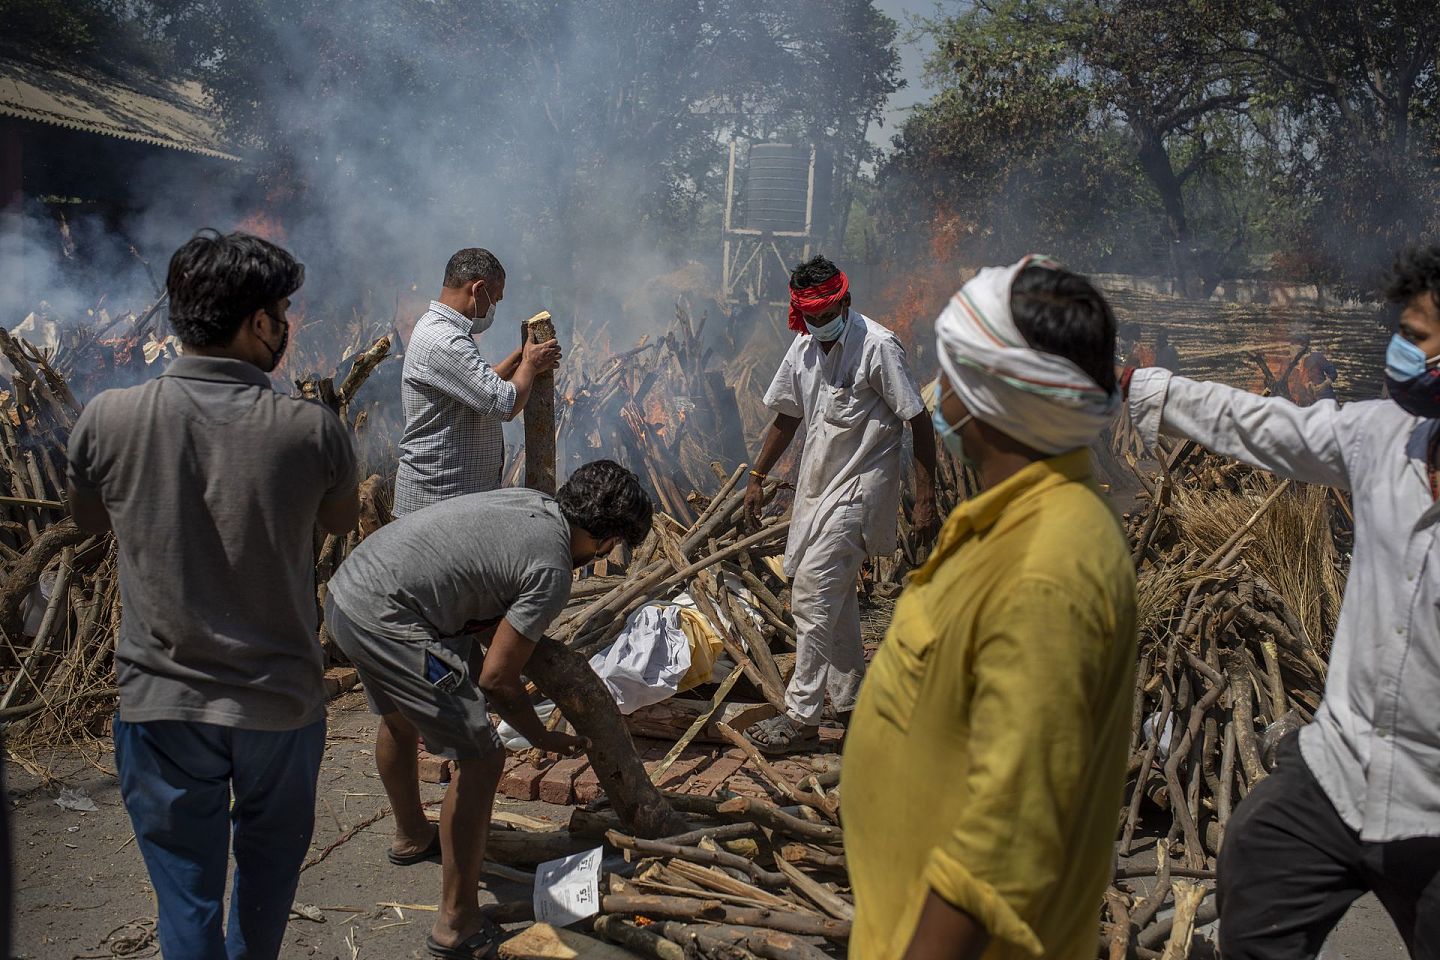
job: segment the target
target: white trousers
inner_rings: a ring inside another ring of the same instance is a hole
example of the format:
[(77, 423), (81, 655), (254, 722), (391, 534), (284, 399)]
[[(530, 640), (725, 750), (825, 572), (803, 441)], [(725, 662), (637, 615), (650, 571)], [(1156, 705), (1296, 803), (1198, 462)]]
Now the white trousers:
[(814, 533), (810, 544), (798, 559), (792, 582), (792, 612), (797, 632), (797, 663), (786, 693), (787, 712), (797, 723), (818, 724), (827, 693), (836, 712), (846, 712), (854, 708), (865, 670), (856, 580), (866, 556), (863, 534), (863, 514), (858, 505), (852, 509), (837, 510), (823, 527)]

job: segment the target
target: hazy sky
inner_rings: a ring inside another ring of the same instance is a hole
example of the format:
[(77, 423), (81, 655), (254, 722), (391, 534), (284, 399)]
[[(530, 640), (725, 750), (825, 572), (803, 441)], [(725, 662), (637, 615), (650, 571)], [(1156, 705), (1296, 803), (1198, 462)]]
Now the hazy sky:
[(909, 18), (914, 15), (933, 16), (938, 7), (955, 7), (955, 2), (941, 3), (936, 0), (876, 0), (876, 6), (899, 22), (901, 38), (899, 45), (901, 61), (901, 74), (909, 84), (889, 100), (884, 127), (878, 131), (872, 128), (870, 140), (886, 147), (909, 107), (927, 98), (930, 92), (922, 86), (921, 72), (928, 49), (926, 41), (906, 42), (904, 38), (910, 30)]

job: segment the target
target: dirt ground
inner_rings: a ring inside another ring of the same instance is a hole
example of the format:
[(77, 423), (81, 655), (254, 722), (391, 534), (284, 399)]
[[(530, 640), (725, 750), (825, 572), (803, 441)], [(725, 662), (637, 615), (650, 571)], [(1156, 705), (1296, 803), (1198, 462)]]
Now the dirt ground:
[[(13, 764), (9, 766), (16, 888), (14, 957), (41, 960), (158, 956), (150, 936), (155, 912), (152, 892), (112, 775), (114, 757), (106, 751), (93, 762), (77, 755), (57, 756), (51, 771), (56, 781), (46, 785)], [(418, 907), (435, 904), (439, 893), (439, 867), (433, 863), (397, 869), (384, 858), (391, 834), (387, 817), (361, 830), (302, 875), (296, 900), (319, 909), (324, 923), (292, 916), (282, 957), (333, 960), (400, 960), (422, 957), (432, 914)], [(371, 741), (372, 721), (358, 692), (331, 703), (329, 742), (321, 775), (312, 858), (381, 808), (385, 799), (374, 769)], [(1373, 897), (1356, 904), (1326, 948), (1326, 960), (1398, 960), (1407, 956), (1396, 932)], [(539, 803), (515, 803), (501, 799), (497, 808), (564, 823), (568, 808)], [(62, 787), (86, 792), (99, 808), (95, 813), (77, 813), (54, 803)], [(484, 898), (506, 900), (528, 898), (530, 888), (496, 878), (488, 883)], [(425, 799), (440, 798), (443, 788), (424, 784)]]

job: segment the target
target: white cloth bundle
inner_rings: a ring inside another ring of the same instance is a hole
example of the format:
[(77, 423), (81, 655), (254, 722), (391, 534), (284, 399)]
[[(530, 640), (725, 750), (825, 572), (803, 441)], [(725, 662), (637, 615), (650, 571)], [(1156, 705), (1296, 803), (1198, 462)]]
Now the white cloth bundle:
[(973, 416), (1042, 453), (1057, 454), (1090, 444), (1115, 415), (1121, 402), (1119, 389), (1110, 395), (1070, 359), (1030, 348), (1014, 323), (1010, 305), (1012, 283), (1022, 269), (1031, 264), (1054, 266), (1046, 258), (1030, 256), (1008, 267), (986, 267), (955, 294), (935, 324), (940, 362), (955, 392)]

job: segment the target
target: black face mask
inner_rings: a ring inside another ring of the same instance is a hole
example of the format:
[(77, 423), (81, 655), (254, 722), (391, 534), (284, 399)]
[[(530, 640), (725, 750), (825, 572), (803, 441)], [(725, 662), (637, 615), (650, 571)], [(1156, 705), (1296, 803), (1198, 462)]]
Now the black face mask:
[(1407, 413), (1424, 418), (1440, 418), (1440, 368), (1430, 368), (1418, 376), (1404, 381), (1394, 379), (1387, 373), (1385, 380), (1389, 397)]
[(263, 340), (267, 348), (271, 350), (272, 357), (269, 367), (265, 368), (265, 373), (273, 372), (279, 364), (287, 348), (290, 329), (289, 323), (281, 320), (267, 308), (265, 312), (273, 321), (282, 327), (282, 336), (278, 347), (270, 347), (269, 343)]

